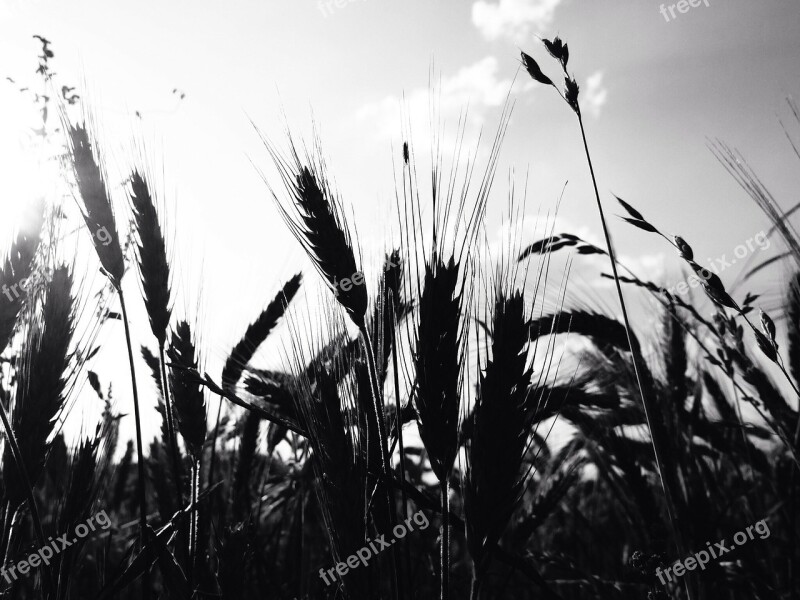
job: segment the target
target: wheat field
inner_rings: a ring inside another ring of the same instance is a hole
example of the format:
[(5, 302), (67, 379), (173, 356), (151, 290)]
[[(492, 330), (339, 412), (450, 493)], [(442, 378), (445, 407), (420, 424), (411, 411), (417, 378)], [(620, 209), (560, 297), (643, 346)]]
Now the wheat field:
[[(520, 79), (562, 99), (563, 115), (574, 127), (594, 191), (584, 208), (601, 220), (596, 243), (547, 223), (540, 237), (530, 239), (521, 224), (529, 208), (523, 193), (502, 193), (495, 184), (499, 154), (516, 108), (507, 99), (499, 124), (472, 159), (436, 157), (430, 172), (418, 167), (418, 157), (432, 151), (407, 140), (395, 153), (395, 196), (387, 205), (387, 236), (377, 259), (366, 252), (319, 135), (311, 139), (263, 133), (263, 199), (307, 256), (309, 269), (286, 279), (257, 314), (239, 316), (238, 342), (227, 350), (222, 370), (207, 371), (202, 322), (191, 318), (177, 299), (181, 284), (171, 250), (183, 231), (172, 219), (152, 171), (131, 159), (121, 180), (111, 173), (92, 110), (70, 87), (44, 105), (42, 136), (52, 145), (67, 198), (51, 197), (30, 205), (2, 259), (0, 306), (2, 462), (0, 493), (0, 587), (5, 598), (64, 600), (151, 598), (195, 599), (648, 599), (735, 600), (800, 598), (800, 461), (800, 239), (791, 223), (794, 198), (776, 199), (741, 154), (721, 141), (711, 144), (716, 158), (771, 223), (767, 237), (782, 249), (777, 258), (760, 261), (736, 283), (705, 268), (688, 240), (644, 216), (634, 199), (615, 198), (599, 191), (582, 109), (583, 93), (567, 43), (557, 37), (526, 47), (520, 58)], [(625, 226), (646, 232), (652, 248), (667, 248), (698, 293), (685, 297), (616, 254), (611, 232)], [(613, 302), (605, 312), (582, 302), (569, 285), (569, 267), (589, 257), (601, 262)], [(126, 403), (120, 402), (94, 359), (107, 345), (126, 358)], [(780, 283), (781, 308), (768, 310), (749, 284), (770, 271)], [(513, 225), (501, 245), (488, 244), (486, 216), (502, 211)], [(42, 37), (41, 78), (52, 81), (50, 42)], [(630, 308), (634, 297), (650, 301), (655, 327)], [(791, 100), (786, 135), (797, 140), (800, 112)], [(159, 433), (147, 437), (141, 421), (155, 407)], [(67, 436), (63, 425), (69, 415), (83, 420), (80, 436)], [(133, 308), (147, 313), (147, 331), (129, 327)], [(86, 252), (76, 252), (68, 232), (75, 229)], [(271, 362), (266, 366), (261, 351), (270, 339)], [(64, 212), (65, 201), (76, 203), (78, 216)], [(322, 294), (303, 293), (313, 279)], [(102, 406), (98, 420), (83, 406)], [(86, 280), (83, 259), (98, 276)]]

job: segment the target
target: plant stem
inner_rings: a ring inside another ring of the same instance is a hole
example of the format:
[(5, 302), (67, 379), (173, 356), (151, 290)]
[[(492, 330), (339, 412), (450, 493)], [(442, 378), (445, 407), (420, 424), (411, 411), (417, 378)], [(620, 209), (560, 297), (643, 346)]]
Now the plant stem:
[(192, 466), (191, 505), (189, 547), (189, 564), (188, 568), (190, 589), (194, 589), (195, 560), (196, 560), (198, 536), (198, 523), (199, 519), (197, 506), (199, 490), (200, 467), (200, 463), (199, 459), (193, 459)]
[(21, 513), (21, 506), (15, 509), (13, 506), (9, 505), (6, 517), (6, 522), (7, 536), (4, 542), (4, 546), (3, 550), (4, 560), (3, 564), (5, 565), (5, 561), (10, 557), (15, 533), (19, 524)]
[(449, 481), (446, 474), (444, 480), (440, 482), (441, 488), (441, 508), (442, 514), (441, 537), (440, 567), (441, 574), (440, 600), (449, 600), (449, 552), (450, 548), (449, 523)]
[(160, 342), (159, 347), (160, 364), (163, 396), (165, 404), (166, 417), (173, 471), (177, 494), (178, 506), (183, 506), (183, 498), (181, 480), (180, 462), (179, 460), (177, 438), (175, 431), (173, 412), (169, 390), (169, 381), (167, 376), (164, 344)]
[[(138, 491), (140, 519), (140, 542), (143, 549), (146, 544), (147, 509), (144, 458), (142, 443), (141, 422), (138, 393), (128, 316), (124, 295), (120, 284), (116, 289), (119, 295), (128, 353), (132, 387), (136, 436), (137, 454)], [(150, 599), (150, 580), (149, 571), (145, 571), (142, 586), (142, 597), (146, 600)]]
[(10, 506), (8, 501), (4, 501), (2, 506), (2, 510), (0, 513), (0, 520), (3, 526), (0, 532), (0, 557), (3, 561), (0, 564), (5, 565), (7, 560), (6, 547), (6, 537), (8, 533), (10, 520), (9, 519)]
[[(658, 426), (654, 427), (653, 419), (656, 415), (656, 411), (644, 391), (640, 371), (640, 350), (633, 340), (632, 332), (619, 278), (616, 257), (601, 201), (581, 113), (576, 111), (581, 132), (583, 144), (590, 172), (605, 240), (611, 264), (615, 285), (624, 323), (631, 354), (634, 371), (641, 397), (646, 420), (650, 431), (655, 460), (666, 502), (668, 515), (676, 540), (680, 556), (685, 555), (682, 530), (679, 518), (675, 513), (670, 487), (665, 480), (663, 462), (661, 430)], [(687, 593), (690, 600), (692, 596), (687, 583)]]
[[(391, 479), (391, 472), (387, 446), (387, 438), (383, 413), (383, 406), (377, 374), (376, 364), (371, 339), (366, 326), (360, 328), (367, 359), (368, 373), (370, 380), (373, 405), (377, 422), (383, 474), (385, 478)], [(396, 518), (393, 489), (391, 486), (384, 484), (386, 489), (386, 497), (390, 523), (393, 528), (396, 524)], [(391, 549), (393, 565), (393, 592), (395, 600), (399, 599), (398, 580), (398, 567), (397, 548), (393, 545)]]
[(223, 401), (223, 397), (220, 395), (217, 415), (214, 430), (214, 436), (211, 451), (208, 476), (208, 484), (209, 488), (213, 483), (213, 477), (216, 459), (216, 447), (218, 438), (221, 415), (221, 409)]
[[(36, 537), (40, 547), (44, 547), (46, 544), (40, 517), (33, 490), (21, 452), (6, 411), (2, 401), (0, 401), (0, 415), (10, 449), (23, 486), (26, 490), (27, 500), (29, 507)], [(48, 569), (43, 569), (44, 579), (48, 588), (52, 590), (52, 581), (51, 583)], [(8, 544), (11, 544), (12, 533), (8, 532)], [(15, 508), (8, 505), (8, 511), (12, 512)]]
[[(800, 401), (800, 392), (787, 371), (779, 355), (777, 363), (789, 383)], [(795, 429), (793, 440), (793, 446), (796, 450), (800, 442), (800, 409), (798, 412), (798, 420)]]
[[(393, 335), (391, 348), (392, 356), (393, 384), (394, 382), (397, 433), (399, 445), (399, 463), (401, 480), (405, 485), (406, 477), (406, 467), (402, 423), (401, 407), (397, 351), (397, 341), (396, 330), (397, 326), (396, 317), (396, 308), (392, 300), (391, 306), (393, 327), (392, 329)], [(409, 518), (408, 511), (408, 500), (404, 485), (401, 487), (402, 509), (402, 518), (405, 519)], [(405, 574), (409, 576), (411, 563), (410, 554), (410, 549), (408, 544), (404, 544)]]
[(470, 600), (479, 600), (480, 592), (480, 581), (477, 574), (477, 569), (473, 576), (473, 578), (470, 595)]
[(370, 381), (371, 394), (376, 418), (379, 436), (379, 445), (381, 453), (381, 458), (384, 475), (388, 476), (389, 472), (389, 461), (387, 453), (386, 434), (383, 416), (383, 404), (380, 398), (380, 389), (377, 378), (377, 371), (376, 364), (372, 348), (371, 338), (365, 326), (361, 330), (362, 339), (367, 360), (368, 374)]

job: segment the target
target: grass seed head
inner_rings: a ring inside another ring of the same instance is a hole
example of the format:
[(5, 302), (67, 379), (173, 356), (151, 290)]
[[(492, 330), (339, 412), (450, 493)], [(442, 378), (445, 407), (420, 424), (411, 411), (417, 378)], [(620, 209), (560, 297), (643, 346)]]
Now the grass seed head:
[(0, 270), (0, 353), (4, 350), (10, 341), (14, 331), (19, 313), (24, 303), (26, 294), (24, 289), (20, 291), (19, 286), (23, 280), (28, 280), (34, 269), (34, 260), (40, 245), (42, 228), (44, 220), (44, 205), (38, 202), (32, 209), (33, 217), (26, 227), (20, 229)]
[(532, 370), (527, 366), (529, 338), (524, 296), (519, 292), (506, 293), (500, 292), (495, 299), (491, 325), (491, 356), (484, 371), (479, 378), (478, 395), (472, 415), (472, 433), (467, 450), (468, 469), (465, 490), (465, 505), (469, 547), (476, 564), (481, 564), (486, 553), (490, 551), (500, 538), (519, 502), (527, 475), (523, 465), (529, 446), (529, 421), (525, 401), (531, 384)]
[[(55, 423), (65, 406), (71, 356), (70, 347), (74, 331), (75, 314), (72, 293), (72, 276), (66, 267), (58, 267), (43, 292), (41, 312), (36, 306), (29, 322), (25, 347), (19, 372), (12, 422), (29, 479), (34, 486), (43, 469)], [(16, 469), (9, 445), (5, 445), (3, 458), (5, 486), (8, 499), (17, 507), (26, 499), (26, 492)]]
[(291, 198), (289, 204), (283, 205), (273, 193), (283, 216), (295, 237), (302, 245), (327, 284), (334, 292), (337, 300), (358, 328), (364, 328), (368, 299), (366, 286), (362, 284), (344, 285), (345, 279), (352, 283), (354, 277), (362, 271), (357, 261), (353, 244), (340, 201), (334, 192), (327, 177), (325, 164), (318, 146), (315, 157), (308, 155), (302, 160), (296, 148), (292, 146), (290, 158), (282, 158), (275, 149), (269, 148)]
[(204, 394), (202, 388), (191, 372), (197, 370), (198, 366), (195, 346), (193, 341), (190, 327), (186, 321), (180, 321), (172, 334), (170, 347), (168, 353), (173, 365), (171, 380), (175, 413), (178, 423), (178, 429), (185, 442), (187, 449), (195, 460), (199, 460), (201, 455), (206, 436), (206, 407)]
[(67, 125), (69, 141), (69, 154), (82, 203), (84, 220), (91, 235), (93, 244), (104, 271), (114, 285), (118, 287), (124, 274), (124, 260), (110, 196), (107, 189), (106, 178), (98, 150), (85, 125)]
[(521, 54), (522, 62), (528, 73), (534, 80), (545, 85), (553, 85), (552, 80), (544, 74), (536, 61), (529, 55), (522, 51)]
[(300, 287), (302, 279), (301, 273), (291, 278), (251, 325), (247, 329), (244, 336), (234, 347), (225, 363), (222, 374), (222, 387), (231, 391), (238, 383), (243, 371), (259, 347), (267, 338), (283, 316), (289, 304), (297, 293)]
[(463, 356), (462, 331), (462, 290), (460, 280), (460, 265), (452, 259), (446, 263), (439, 258), (434, 258), (433, 262), (425, 266), (424, 285), (418, 307), (419, 319), (414, 360), (418, 386), (415, 401), (418, 410), (420, 435), (429, 454), (433, 471), (440, 481), (444, 481), (453, 466), (457, 452), (461, 393)]
[(153, 334), (162, 348), (166, 341), (167, 330), (171, 316), (170, 279), (170, 270), (168, 262), (165, 240), (154, 201), (147, 181), (137, 170), (132, 174), (130, 196), (135, 228), (138, 239), (138, 255), (140, 272), (145, 304)]

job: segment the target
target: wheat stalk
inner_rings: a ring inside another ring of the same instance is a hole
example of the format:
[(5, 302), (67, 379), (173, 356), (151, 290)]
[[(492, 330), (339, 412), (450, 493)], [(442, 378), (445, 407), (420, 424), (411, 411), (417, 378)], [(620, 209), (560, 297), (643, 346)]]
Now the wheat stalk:
[[(377, 424), (383, 476), (388, 477), (391, 469), (385, 425), (382, 389), (379, 383), (373, 344), (365, 320), (368, 303), (368, 296), (340, 200), (333, 190), (327, 177), (325, 162), (317, 139), (315, 156), (307, 154), (302, 160), (295, 145), (291, 142), (289, 158), (283, 158), (271, 144), (267, 146), (291, 199), (287, 204), (282, 203), (274, 189), (272, 194), (281, 213), (290, 230), (306, 251), (320, 274), (335, 294), (336, 299), (360, 331), (370, 382), (373, 410)], [(392, 489), (387, 487), (386, 499), (392, 526), (396, 520)], [(398, 598), (397, 581), (397, 549), (392, 547), (394, 590), (394, 598)], [(341, 284), (345, 280), (356, 283), (351, 286)]]
[[(147, 524), (147, 508), (144, 457), (142, 442), (140, 409), (127, 307), (121, 285), (125, 270), (124, 259), (111, 200), (106, 183), (107, 178), (103, 169), (99, 151), (91, 138), (85, 124), (73, 125), (64, 119), (64, 125), (68, 136), (69, 157), (80, 197), (84, 220), (91, 236), (92, 242), (105, 274), (118, 294), (122, 313), (131, 379), (136, 434), (140, 531), (140, 545), (144, 548)], [(149, 574), (146, 574), (141, 596), (146, 600), (150, 598)]]
[(182, 495), (180, 461), (180, 454), (175, 433), (173, 410), (170, 398), (164, 354), (167, 332), (172, 311), (170, 285), (170, 271), (165, 241), (154, 200), (147, 180), (137, 169), (132, 173), (130, 184), (131, 188), (130, 197), (135, 229), (138, 240), (137, 250), (140, 278), (144, 295), (144, 301), (152, 332), (158, 342), (160, 379), (159, 383), (163, 396), (169, 446), (172, 463), (173, 476), (177, 490), (178, 504), (182, 506)]
[(203, 449), (207, 433), (206, 424), (206, 407), (205, 398), (202, 388), (190, 373), (198, 369), (198, 361), (190, 327), (186, 321), (180, 321), (172, 334), (168, 354), (174, 366), (172, 373), (172, 388), (178, 429), (185, 442), (186, 448), (192, 460), (191, 510), (189, 544), (189, 583), (193, 587), (197, 554), (199, 509), (197, 505), (199, 493), (199, 472)]

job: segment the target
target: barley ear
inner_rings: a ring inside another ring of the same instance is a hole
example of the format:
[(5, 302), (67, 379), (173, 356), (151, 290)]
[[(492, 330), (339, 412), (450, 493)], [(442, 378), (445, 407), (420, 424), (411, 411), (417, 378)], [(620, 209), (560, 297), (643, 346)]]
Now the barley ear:
[(200, 459), (206, 436), (206, 406), (204, 394), (201, 386), (191, 374), (198, 366), (198, 361), (190, 327), (186, 321), (180, 321), (172, 334), (168, 355), (172, 362), (171, 384), (178, 429), (186, 444), (187, 449), (195, 461)]
[(152, 194), (148, 182), (136, 169), (131, 176), (131, 192), (130, 197), (136, 234), (138, 238), (137, 250), (141, 281), (144, 294), (144, 300), (152, 331), (161, 346), (165, 345), (167, 330), (171, 316), (170, 272), (165, 240)]
[(110, 196), (108, 191), (105, 173), (103, 169), (101, 155), (85, 124), (73, 125), (67, 123), (67, 130), (69, 146), (69, 158), (74, 171), (84, 219), (91, 236), (95, 250), (105, 273), (115, 287), (119, 288), (124, 274), (124, 260)]
[(318, 147), (314, 156), (308, 155), (302, 160), (293, 144), (289, 158), (283, 158), (272, 146), (268, 148), (279, 171), (289, 196), (289, 201), (281, 201), (274, 190), (273, 196), (283, 217), (293, 234), (304, 248), (318, 271), (335, 295), (336, 299), (359, 329), (364, 329), (368, 299), (365, 284), (347, 285), (358, 275), (364, 276), (356, 259), (353, 243), (339, 198), (334, 192), (327, 176), (325, 163)]

